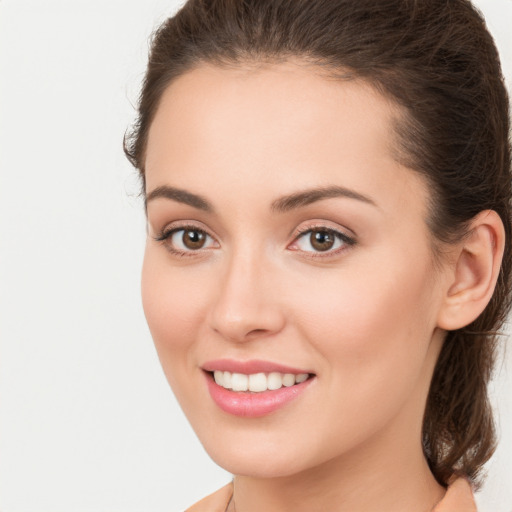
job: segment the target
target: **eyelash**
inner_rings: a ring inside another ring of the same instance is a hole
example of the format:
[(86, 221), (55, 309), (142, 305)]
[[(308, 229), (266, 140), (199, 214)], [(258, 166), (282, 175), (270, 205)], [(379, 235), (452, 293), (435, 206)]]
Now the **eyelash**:
[[(311, 258), (326, 258), (335, 256), (349, 249), (357, 243), (356, 239), (342, 232), (324, 225), (311, 225), (299, 230), (295, 233), (293, 241), (290, 245), (296, 244), (302, 237), (315, 231), (328, 233), (333, 235), (337, 239), (342, 242), (342, 246), (333, 251), (329, 250), (325, 251), (302, 251), (299, 249), (290, 249), (295, 251), (305, 253)], [(166, 242), (176, 233), (182, 231), (192, 231), (200, 233), (212, 239), (214, 238), (204, 230), (194, 225), (187, 224), (164, 229), (155, 237), (153, 237), (155, 241), (159, 242), (165, 245), (166, 249), (175, 256), (180, 257), (196, 257), (203, 249), (183, 251), (172, 246)]]

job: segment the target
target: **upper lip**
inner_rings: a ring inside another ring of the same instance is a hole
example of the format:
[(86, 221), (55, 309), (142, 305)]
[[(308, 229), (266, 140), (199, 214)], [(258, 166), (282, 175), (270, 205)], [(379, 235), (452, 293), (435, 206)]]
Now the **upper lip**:
[(201, 367), (203, 370), (211, 372), (218, 370), (219, 371), (227, 371), (233, 373), (249, 374), (262, 373), (269, 373), (274, 372), (296, 374), (313, 373), (307, 370), (296, 368), (278, 363), (261, 360), (255, 360), (239, 361), (231, 359), (217, 359), (219, 360), (206, 361)]

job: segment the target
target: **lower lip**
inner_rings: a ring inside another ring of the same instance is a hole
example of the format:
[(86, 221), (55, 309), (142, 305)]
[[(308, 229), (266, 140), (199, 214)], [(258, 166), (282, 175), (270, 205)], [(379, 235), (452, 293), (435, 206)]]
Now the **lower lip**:
[(309, 386), (314, 379), (313, 377), (308, 378), (305, 382), (288, 387), (282, 387), (277, 390), (270, 390), (256, 393), (250, 392), (235, 392), (224, 388), (215, 383), (212, 375), (208, 372), (206, 375), (207, 384), (211, 396), (216, 405), (225, 412), (236, 416), (249, 418), (265, 416), (283, 407), (287, 404), (300, 396)]

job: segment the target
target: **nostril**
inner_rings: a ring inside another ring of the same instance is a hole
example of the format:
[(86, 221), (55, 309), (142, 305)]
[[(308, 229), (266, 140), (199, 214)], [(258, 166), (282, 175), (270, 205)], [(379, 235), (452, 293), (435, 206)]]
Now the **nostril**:
[(247, 333), (247, 336), (262, 334), (266, 332), (266, 330), (264, 329), (254, 329)]

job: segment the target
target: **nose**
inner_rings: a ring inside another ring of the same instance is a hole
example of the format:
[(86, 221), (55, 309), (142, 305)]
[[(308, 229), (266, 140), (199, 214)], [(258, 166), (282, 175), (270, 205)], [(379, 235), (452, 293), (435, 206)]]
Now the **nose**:
[(243, 342), (268, 337), (282, 330), (285, 323), (285, 317), (282, 309), (279, 304), (276, 277), (276, 273), (261, 258), (254, 255), (240, 256), (231, 259), (224, 272), (219, 275), (219, 289), (210, 312), (210, 327), (224, 338), (234, 342)]

